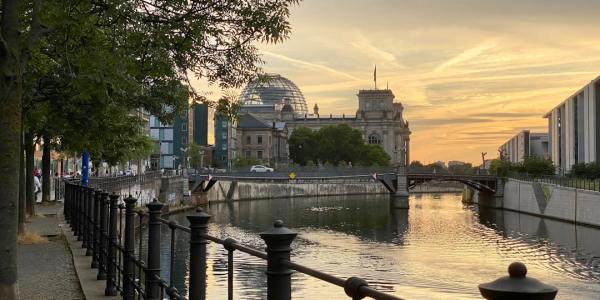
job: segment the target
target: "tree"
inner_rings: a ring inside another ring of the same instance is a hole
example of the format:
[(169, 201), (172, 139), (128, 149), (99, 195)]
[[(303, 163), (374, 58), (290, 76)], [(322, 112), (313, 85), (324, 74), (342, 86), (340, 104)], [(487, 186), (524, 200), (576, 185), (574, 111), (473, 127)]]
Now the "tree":
[(390, 159), (389, 155), (378, 145), (366, 145), (359, 130), (353, 129), (348, 124), (341, 124), (339, 125), (331, 125), (323, 127), (316, 132), (306, 127), (300, 127), (295, 129), (289, 139), (290, 158), (296, 163), (301, 165), (305, 165), (310, 161), (314, 163), (316, 161), (338, 165), (347, 165), (347, 162), (351, 162), (357, 165), (374, 165), (385, 166), (389, 165)]
[(288, 141), (289, 147), (290, 159), (294, 162), (301, 165), (306, 165), (308, 161), (312, 161), (314, 163), (318, 159), (317, 155), (316, 142), (316, 133), (312, 130), (308, 128), (304, 127), (299, 127), (293, 131)]
[[(0, 243), (0, 299), (16, 299), (16, 238), (22, 115), (24, 104), (41, 103), (36, 109), (47, 110), (53, 122), (35, 122), (46, 131), (34, 129), (34, 133), (48, 140), (58, 140), (65, 151), (76, 152), (87, 149), (103, 160), (115, 162), (147, 149), (148, 140), (141, 140), (139, 126), (125, 127), (140, 121), (128, 117), (136, 110), (141, 108), (166, 120), (186, 106), (188, 95), (200, 100), (207, 100), (181, 83), (189, 82), (188, 71), (224, 88), (239, 86), (259, 70), (260, 59), (254, 41), (280, 42), (289, 35), (289, 6), (299, 2), (295, 0), (258, 0), (251, 3), (229, 0), (217, 2), (209, 1), (162, 1), (158, 0), (79, 1), (45, 2), (38, 0), (28, 1), (22, 5), (16, 0), (2, 0), (0, 29), (0, 109), (0, 195), (0, 226), (3, 230)], [(143, 146), (128, 152), (138, 141)], [(32, 64), (38, 67), (29, 72)]]
[(194, 169), (198, 169), (203, 166), (202, 165), (202, 155), (203, 155), (201, 147), (198, 145), (193, 143), (188, 146), (188, 150), (187, 151), (190, 164)]
[(371, 165), (384, 166), (388, 166), (390, 161), (390, 157), (379, 145), (375, 145), (364, 145), (366, 155), (364, 155), (365, 159), (360, 161), (361, 165)]
[(551, 160), (541, 158), (534, 156), (526, 156), (521, 163), (518, 164), (515, 169), (521, 173), (525, 173), (536, 176), (543, 175), (554, 175), (555, 171), (555, 168)]
[(455, 164), (451, 165), (448, 167), (448, 171), (453, 174), (474, 174), (476, 171), (475, 167), (474, 169), (471, 163), (465, 163), (463, 164)]
[(419, 161), (411, 161), (409, 165), (410, 168), (422, 168), (424, 167), (423, 163), (422, 163)]

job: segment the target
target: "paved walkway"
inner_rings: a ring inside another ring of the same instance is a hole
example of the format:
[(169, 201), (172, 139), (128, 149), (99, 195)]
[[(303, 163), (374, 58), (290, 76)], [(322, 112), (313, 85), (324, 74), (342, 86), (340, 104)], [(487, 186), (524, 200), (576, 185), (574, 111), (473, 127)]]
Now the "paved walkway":
[(91, 257), (85, 255), (85, 250), (73, 235), (69, 225), (65, 223), (62, 217), (63, 203), (50, 202), (52, 204), (38, 204), (35, 209), (38, 216), (31, 218), (26, 225), (26, 231), (37, 233), (48, 238), (48, 243), (32, 245), (19, 245), (18, 270), (20, 294), (21, 299), (82, 299), (93, 300), (100, 299), (107, 300), (120, 299), (116, 297), (110, 297), (104, 296), (105, 281), (96, 279), (97, 269), (91, 269)]
[(34, 232), (46, 237), (49, 241), (43, 244), (23, 245), (18, 245), (18, 271), (20, 299), (85, 299), (82, 292), (75, 270), (71, 253), (68, 248), (66, 239), (61, 233), (59, 215), (62, 211), (62, 203), (53, 203), (49, 205), (37, 205), (35, 209), (38, 215), (30, 219), (25, 225), (28, 232)]

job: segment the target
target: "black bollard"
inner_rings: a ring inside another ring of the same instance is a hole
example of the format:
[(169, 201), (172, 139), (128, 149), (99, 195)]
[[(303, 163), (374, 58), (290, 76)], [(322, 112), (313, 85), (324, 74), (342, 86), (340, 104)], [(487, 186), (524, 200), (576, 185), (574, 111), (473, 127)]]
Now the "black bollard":
[(123, 290), (122, 295), (124, 300), (135, 300), (135, 224), (135, 212), (134, 210), (137, 199), (130, 196), (124, 200), (126, 204), (125, 211), (125, 230), (124, 239), (125, 237), (123, 254), (124, 260), (122, 282)]
[(147, 259), (145, 274), (145, 299), (157, 300), (161, 298), (161, 290), (159, 277), (161, 268), (160, 255), (161, 229), (161, 223), (158, 219), (160, 217), (163, 204), (154, 199), (152, 202), (146, 205), (149, 211), (148, 234)]
[(117, 203), (119, 196), (113, 193), (109, 197), (109, 219), (108, 224), (109, 224), (107, 249), (106, 272), (106, 281), (105, 296), (117, 296), (116, 281), (116, 267), (117, 242), (118, 244), (117, 235), (117, 224), (118, 220), (117, 211)]
[(97, 280), (106, 280), (107, 259), (108, 231), (108, 227), (107, 222), (109, 218), (108, 213), (108, 205), (109, 205), (107, 192), (101, 192), (99, 206), (100, 204), (100, 208), (99, 237), (99, 247), (98, 251), (99, 255), (98, 263), (98, 269)]
[(267, 300), (291, 300), (291, 275), (293, 271), (280, 261), (284, 260), (290, 260), (291, 244), (297, 235), (297, 233), (286, 228), (281, 220), (274, 221), (274, 228), (266, 232), (260, 233), (261, 238), (265, 241), (267, 254)]
[(100, 239), (100, 204), (101, 190), (96, 190), (94, 194), (93, 201), (93, 238), (92, 255), (92, 259), (91, 268), (98, 268), (99, 262), (99, 245), (101, 244)]
[(558, 291), (556, 287), (545, 284), (536, 279), (530, 277), (526, 278), (527, 268), (523, 263), (518, 262), (514, 262), (509, 265), (508, 270), (509, 276), (505, 276), (491, 282), (478, 285), (481, 294), (485, 299), (494, 300), (498, 300), (513, 299), (517, 300), (522, 299), (551, 300), (555, 298)]
[(94, 230), (93, 217), (94, 189), (88, 186), (87, 191), (86, 205), (87, 204), (86, 210), (87, 218), (86, 222), (87, 228), (87, 243), (86, 256), (92, 256), (93, 252), (93, 234)]
[(196, 214), (186, 216), (190, 224), (191, 233), (190, 234), (190, 259), (189, 300), (204, 300), (206, 297), (206, 285), (207, 247), (208, 241), (202, 236), (207, 234), (208, 223), (211, 216), (207, 214), (200, 209), (198, 209)]

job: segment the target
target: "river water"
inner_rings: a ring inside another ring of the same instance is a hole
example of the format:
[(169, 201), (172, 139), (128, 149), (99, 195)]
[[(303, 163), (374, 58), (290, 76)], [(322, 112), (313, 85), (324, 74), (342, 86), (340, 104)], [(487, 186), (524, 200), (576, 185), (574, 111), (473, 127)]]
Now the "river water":
[[(354, 196), (261, 200), (213, 204), (205, 209), (212, 215), (209, 231), (212, 235), (224, 238), (229, 237), (260, 249), (264, 248), (258, 233), (272, 226), (273, 220), (280, 219), (290, 228), (300, 233), (293, 244), (292, 261), (344, 278), (356, 276), (366, 279), (372, 287), (409, 299), (480, 299), (477, 285), (507, 274), (507, 266), (515, 260), (527, 264), (529, 275), (559, 288), (558, 299), (600, 299), (600, 230), (509, 211), (479, 208), (462, 204), (460, 194), (411, 194), (409, 210), (395, 210), (389, 208), (389, 196)], [(251, 256), (235, 251), (234, 286), (235, 299), (266, 299), (266, 287), (265, 262)], [(208, 247), (209, 255), (207, 275), (207, 299), (227, 299), (227, 255), (222, 246), (211, 243)], [(346, 299), (343, 289), (302, 274), (293, 273), (293, 299)], [(181, 232), (177, 234), (175, 267), (172, 274), (180, 292), (185, 289), (188, 273), (189, 234)], [(166, 228), (163, 240), (163, 278), (170, 278), (169, 262), (170, 245), (169, 232)], [(186, 212), (170, 216), (181, 224), (187, 225)]]

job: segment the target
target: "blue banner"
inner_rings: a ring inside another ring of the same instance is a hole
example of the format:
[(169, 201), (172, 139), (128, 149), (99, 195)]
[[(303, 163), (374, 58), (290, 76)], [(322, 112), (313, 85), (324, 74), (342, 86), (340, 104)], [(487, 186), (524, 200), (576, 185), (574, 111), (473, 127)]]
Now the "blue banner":
[(83, 186), (88, 186), (88, 177), (89, 169), (88, 171), (89, 163), (89, 154), (85, 149), (82, 156), (82, 178), (81, 182)]

